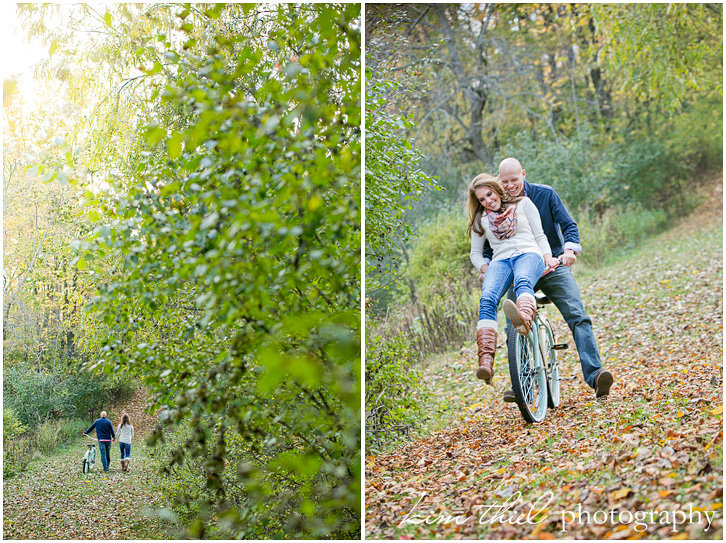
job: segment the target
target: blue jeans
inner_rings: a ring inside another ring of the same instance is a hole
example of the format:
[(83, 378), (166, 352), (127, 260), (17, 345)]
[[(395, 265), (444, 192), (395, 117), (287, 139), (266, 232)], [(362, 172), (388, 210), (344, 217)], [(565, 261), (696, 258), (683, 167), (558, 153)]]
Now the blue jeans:
[(534, 286), (544, 271), (545, 265), (543, 258), (538, 253), (521, 253), (510, 258), (491, 262), (487, 269), (484, 279), (480, 301), (479, 321), (485, 320), (496, 321), (497, 307), (500, 300), (511, 284), (518, 297), (526, 293), (534, 297)]
[(126, 458), (130, 458), (130, 456), (131, 444), (129, 443), (119, 442), (120, 452), (120, 459), (123, 460)]
[[(548, 274), (537, 282), (536, 288), (542, 291), (556, 306), (571, 330), (580, 359), (581, 367), (584, 379), (589, 386), (594, 388), (595, 375), (602, 365), (592, 328), (592, 321), (586, 313), (581, 299), (579, 290), (569, 267), (561, 266)], [(514, 293), (509, 289), (508, 298), (514, 300)], [(507, 319), (506, 331), (508, 335), (511, 324)]]
[(110, 459), (110, 454), (111, 442), (99, 441), (99, 451), (104, 471), (109, 471)]

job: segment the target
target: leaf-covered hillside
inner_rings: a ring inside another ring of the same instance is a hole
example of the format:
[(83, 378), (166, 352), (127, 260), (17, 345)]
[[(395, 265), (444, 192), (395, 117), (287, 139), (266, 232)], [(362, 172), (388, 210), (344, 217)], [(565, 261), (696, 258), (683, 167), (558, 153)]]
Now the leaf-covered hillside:
[[(473, 377), (475, 351), (465, 350), (428, 370), (428, 386), (442, 393), (454, 413), (450, 422), (440, 431), (386, 453), (366, 458), (366, 531), (369, 539), (390, 538), (566, 538), (589, 539), (690, 538), (723, 539), (722, 375), (723, 371), (722, 332), (723, 263), (722, 186), (718, 177), (697, 211), (664, 233), (626, 255), (613, 266), (577, 276), (586, 307), (591, 317), (603, 360), (616, 377), (610, 396), (600, 402), (582, 380), (573, 340), (555, 309), (548, 311), (559, 338), (573, 346), (561, 357), (564, 372), (562, 404), (539, 425), (525, 424), (515, 405), (502, 402), (501, 394), (509, 385), (504, 348), (499, 348), (494, 387), (485, 387)], [(579, 511), (606, 512), (608, 521), (572, 522), (562, 511)], [(693, 516), (694, 522), (672, 524), (676, 510)], [(514, 512), (531, 512), (530, 522), (515, 523)], [(640, 511), (653, 514), (637, 525), (634, 515)], [(429, 523), (401, 524), (403, 520), (428, 517)]]

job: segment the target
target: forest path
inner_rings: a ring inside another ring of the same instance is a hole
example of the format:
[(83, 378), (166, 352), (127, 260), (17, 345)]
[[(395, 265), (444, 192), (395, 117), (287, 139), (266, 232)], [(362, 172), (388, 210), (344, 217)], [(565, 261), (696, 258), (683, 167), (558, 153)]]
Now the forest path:
[(4, 482), (3, 539), (166, 539), (174, 525), (165, 520), (145, 513), (149, 510), (168, 506), (157, 476), (149, 467), (147, 459), (149, 450), (144, 440), (155, 424), (155, 419), (144, 412), (148, 393), (139, 387), (131, 400), (108, 411), (116, 427), (123, 412), (128, 413), (135, 430), (131, 454), (132, 460), (127, 473), (121, 472), (118, 441), (112, 444), (110, 472), (104, 474), (99, 455), (91, 472), (82, 474), (81, 462), (85, 449), (81, 435), (76, 443), (63, 447), (41, 462), (33, 462), (28, 470)]
[(560, 356), (563, 376), (561, 405), (539, 425), (525, 424), (516, 406), (500, 400), (509, 383), (505, 349), (500, 338), (494, 386), (487, 387), (472, 377), (477, 355), (471, 348), (429, 370), (429, 386), (461, 406), (443, 430), (379, 455), (366, 457), (366, 538), (594, 539), (685, 538), (723, 539), (722, 369), (723, 229), (721, 177), (714, 179), (701, 206), (672, 229), (652, 239), (614, 265), (577, 277), (586, 309), (591, 316), (603, 362), (616, 378), (609, 397), (598, 401), (583, 381), (573, 339), (556, 309), (546, 309), (559, 340), (571, 344)]

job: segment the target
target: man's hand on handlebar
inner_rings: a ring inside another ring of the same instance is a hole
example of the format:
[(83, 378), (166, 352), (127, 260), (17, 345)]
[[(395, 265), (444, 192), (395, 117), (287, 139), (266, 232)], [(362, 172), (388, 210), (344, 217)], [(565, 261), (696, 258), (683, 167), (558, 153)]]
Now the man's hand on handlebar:
[(572, 249), (566, 249), (562, 255), (560, 255), (559, 259), (562, 265), (569, 267), (573, 265), (577, 261), (577, 257)]

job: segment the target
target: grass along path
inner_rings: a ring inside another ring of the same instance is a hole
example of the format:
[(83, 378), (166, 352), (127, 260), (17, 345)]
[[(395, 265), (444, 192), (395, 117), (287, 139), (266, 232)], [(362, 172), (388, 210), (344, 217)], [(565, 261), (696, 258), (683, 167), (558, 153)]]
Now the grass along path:
[[(368, 538), (476, 538), (593, 539), (692, 538), (723, 539), (722, 370), (723, 366), (722, 337), (723, 258), (722, 195), (720, 182), (708, 201), (675, 228), (649, 241), (615, 265), (577, 277), (587, 310), (591, 317), (604, 364), (614, 373), (616, 381), (608, 398), (598, 401), (582, 379), (573, 339), (555, 308), (547, 311), (559, 340), (568, 342), (572, 348), (562, 354), (562, 403), (539, 425), (526, 425), (515, 406), (502, 403), (501, 394), (509, 386), (506, 353), (500, 338), (494, 386), (486, 387), (473, 377), (477, 354), (471, 348), (441, 359), (427, 369), (428, 386), (437, 390), (440, 405), (451, 414), (445, 428), (384, 454), (366, 457), (366, 529)], [(579, 517), (562, 516), (563, 511), (586, 511)], [(427, 522), (401, 524), (403, 520), (423, 520)]]
[[(86, 474), (81, 472), (81, 462), (85, 449), (81, 435), (76, 443), (63, 447), (41, 461), (31, 463), (29, 470), (4, 482), (3, 539), (160, 539), (169, 538), (174, 525), (156, 516), (145, 514), (151, 509), (169, 507), (156, 474), (149, 468), (144, 438), (154, 422), (152, 418), (143, 413), (145, 394), (141, 389), (132, 400), (122, 408), (129, 413), (137, 434), (134, 438), (130, 471), (124, 474), (120, 468), (118, 443), (112, 445), (110, 471), (104, 474), (99, 455), (92, 471)], [(119, 419), (123, 409), (112, 409), (113, 421)]]

